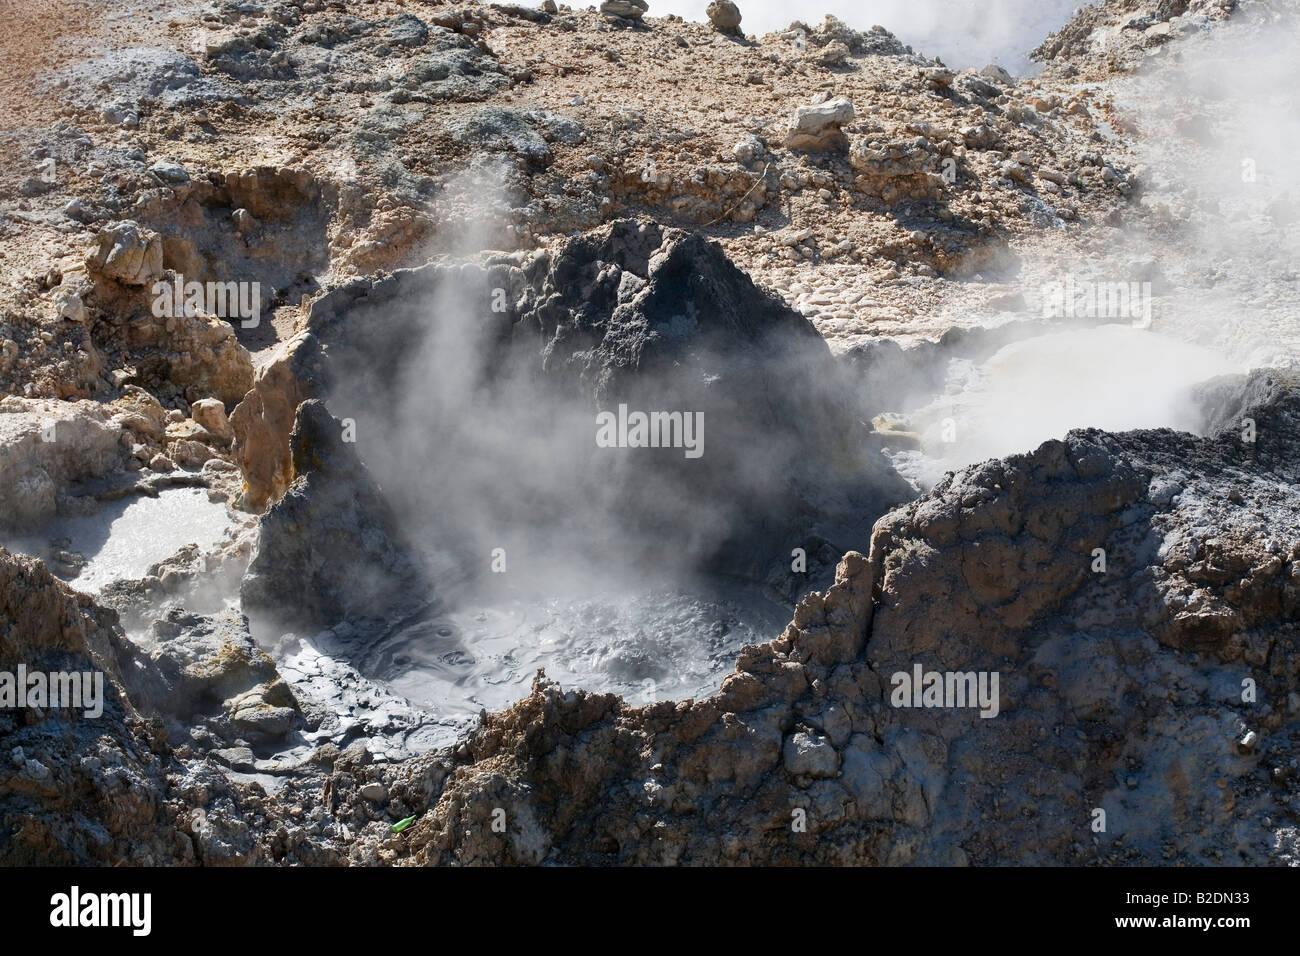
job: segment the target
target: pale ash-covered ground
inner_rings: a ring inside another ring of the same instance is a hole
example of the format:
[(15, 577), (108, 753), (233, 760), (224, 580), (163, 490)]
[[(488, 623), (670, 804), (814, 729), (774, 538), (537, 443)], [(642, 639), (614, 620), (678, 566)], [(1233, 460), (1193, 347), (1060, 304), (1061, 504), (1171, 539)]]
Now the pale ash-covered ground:
[[(883, 32), (856, 34), (835, 23), (749, 40), (653, 15), (635, 30), (581, 9), (536, 23), (491, 6), (379, 2), (344, 5), (284, 4), (219, 5), (206, 12), (161, 7), (97, 8), (106, 16), (54, 17), (16, 32), (36, 44), (67, 25), (70, 33), (38, 60), (19, 57), (9, 68), (10, 145), (18, 159), (4, 174), (11, 189), (35, 176), (36, 155), (58, 154), (58, 184), (46, 193), (16, 197), (3, 250), (9, 270), (30, 278), (9, 293), (22, 321), (48, 321), (53, 304), (39, 278), (80, 258), (85, 238), (106, 219), (140, 215), (142, 197), (157, 224), (173, 223), (179, 198), (147, 170), (159, 161), (178, 162), (194, 178), (259, 166), (305, 169), (325, 195), (310, 212), (328, 219), (315, 240), (328, 244), (328, 262), (308, 264), (315, 279), (419, 263), (432, 251), (456, 247), (456, 229), (437, 226), (498, 211), (515, 231), (485, 235), (485, 241), (530, 243), (641, 210), (718, 237), (737, 262), (809, 313), (829, 339), (849, 343), (865, 335), (935, 336), (951, 325), (1001, 321), (1019, 286), (999, 282), (1017, 244), (1061, 229), (1113, 245), (1115, 208), (1131, 190), (1132, 160), (1124, 144), (1106, 134), (1113, 105), (1105, 85), (945, 73)], [(842, 95), (854, 105), (845, 133), (861, 155), (855, 167), (847, 149), (806, 153), (783, 146), (795, 108)], [(402, 16), (422, 17), (470, 73), (441, 81), (437, 56), (389, 38)], [(115, 60), (62, 75), (58, 68), (131, 47), (168, 48), (195, 66), (125, 69)], [(464, 170), (482, 149), (504, 159), (505, 172), (483, 172), (485, 186), (463, 186)], [(309, 286), (289, 288), (275, 328), (286, 333)], [(74, 197), (91, 208), (84, 228), (61, 212)], [(56, 116), (87, 136), (46, 131)], [(466, 136), (457, 124), (469, 113), (482, 123)], [(541, 121), (491, 111), (548, 111)], [(30, 114), (34, 93), (44, 106), (39, 123)], [(249, 245), (293, 240), (252, 235)], [(951, 183), (942, 183), (943, 160), (952, 160)]]
[[(275, 4), (196, 8), (148, 5), (32, 8), (15, 16), (5, 74), (7, 218), (0, 253), (15, 281), (5, 291), (8, 317), (0, 373), (14, 394), (85, 394), (90, 381), (128, 357), (98, 356), (72, 324), (57, 319), (67, 286), (51, 276), (76, 270), (91, 236), (107, 220), (133, 217), (190, 241), (236, 209), (229, 196), (189, 198), (147, 170), (160, 162), (177, 162), (192, 179), (262, 166), (293, 171), (307, 186), (253, 236), (215, 235), (206, 255), (213, 276), (260, 279), (281, 292), (272, 323), (245, 343), (256, 352), (292, 331), (302, 298), (346, 274), (419, 263), (439, 250), (461, 252), (463, 225), (472, 220), (483, 244), (527, 246), (628, 213), (643, 212), (713, 234), (744, 269), (809, 315), (837, 351), (881, 335), (907, 343), (957, 327), (987, 326), (1039, 315), (1038, 289), (1068, 272), (1092, 270), (1104, 281), (1168, 279), (1163, 292), (1185, 293), (1157, 313), (1181, 333), (1254, 355), (1258, 343), (1198, 320), (1212, 263), (1182, 263), (1186, 215), (1149, 213), (1167, 183), (1186, 189), (1185, 169), (1206, 151), (1182, 126), (1166, 136), (1144, 80), (1116, 88), (1113, 71), (1157, 64), (1170, 41), (1225, 17), (1224, 4), (1201, 4), (1137, 30), (1125, 24), (1153, 14), (1119, 5), (1090, 38), (1085, 70), (1070, 66), (1068, 43), (1038, 81), (960, 73), (951, 82), (886, 34), (854, 34), (832, 24), (747, 41), (669, 18), (629, 30), (597, 14), (577, 10), (538, 24), (489, 6), (363, 3), (350, 6)], [(845, 125), (850, 149), (806, 153), (783, 146), (795, 108), (840, 95), (853, 103), (855, 118)], [(471, 73), (442, 80), (438, 55), (386, 39), (403, 14), (424, 18)], [(123, 68), (112, 52), (142, 47), (170, 50), (193, 66)], [(487, 113), (466, 135), (456, 118), (495, 108), (547, 111), (543, 121)], [(1280, 355), (1295, 355), (1294, 321), (1278, 321), (1268, 332)], [(1130, 130), (1150, 131), (1165, 155), (1133, 152)], [(229, 243), (244, 243), (260, 266), (224, 259)], [(1163, 230), (1177, 254), (1153, 256), (1153, 233)], [(107, 52), (108, 62), (65, 75), (65, 68)], [(55, 184), (40, 182), (47, 158), (54, 158)], [(1293, 290), (1283, 282), (1268, 301), (1288, 300)], [(483, 168), (481, 147), (504, 163)], [(1256, 193), (1278, 189), (1265, 171)], [(168, 268), (194, 261), (172, 250)], [(76, 128), (49, 132), (54, 116)]]

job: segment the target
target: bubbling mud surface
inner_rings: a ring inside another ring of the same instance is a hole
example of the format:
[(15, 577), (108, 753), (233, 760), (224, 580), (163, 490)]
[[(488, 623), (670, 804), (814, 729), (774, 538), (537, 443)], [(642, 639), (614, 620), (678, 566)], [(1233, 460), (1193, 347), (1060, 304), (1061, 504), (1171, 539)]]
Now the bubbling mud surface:
[(634, 705), (668, 699), (697, 698), (715, 692), (722, 676), (732, 668), (740, 647), (766, 641), (782, 629), (789, 612), (748, 586), (704, 582), (691, 587), (602, 593), (600, 597), (519, 599), (491, 606), (468, 604), (452, 612), (412, 624), (364, 653), (357, 668), (412, 702), (451, 719), (476, 717), (481, 708), (500, 709), (525, 695), (539, 668), (559, 684), (621, 694)]

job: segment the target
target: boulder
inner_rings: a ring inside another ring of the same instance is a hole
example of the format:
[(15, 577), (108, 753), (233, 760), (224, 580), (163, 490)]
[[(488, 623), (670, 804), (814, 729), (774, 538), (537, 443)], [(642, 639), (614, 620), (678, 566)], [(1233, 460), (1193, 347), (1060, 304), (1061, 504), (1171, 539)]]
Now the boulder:
[(822, 47), (817, 55), (817, 61), (820, 65), (830, 68), (843, 66), (848, 62), (852, 51), (848, 45), (840, 41), (834, 41)]
[(818, 152), (844, 150), (848, 148), (848, 140), (841, 128), (845, 124), (852, 122), (856, 114), (851, 102), (844, 97), (838, 97), (819, 104), (797, 107), (784, 145), (791, 149), (807, 152)]
[(219, 400), (208, 398), (194, 402), (191, 406), (191, 415), (194, 421), (212, 435), (224, 440), (229, 440), (234, 436), (224, 406)]
[(604, 0), (600, 6), (600, 12), (608, 16), (631, 20), (641, 20), (648, 11), (649, 7), (647, 0)]
[(85, 261), (90, 272), (129, 286), (139, 287), (150, 286), (163, 276), (163, 248), (161, 236), (144, 228), (134, 221), (127, 220), (102, 228), (97, 235), (94, 245)]
[(891, 203), (903, 199), (935, 199), (941, 196), (944, 183), (939, 173), (935, 155), (922, 140), (889, 143), (858, 139), (849, 148), (849, 163), (859, 175), (855, 179), (855, 186), (862, 191)]
[(731, 0), (713, 0), (706, 9), (706, 14), (711, 24), (715, 30), (728, 34), (739, 34), (742, 15), (738, 6)]
[(1015, 81), (1011, 74), (1004, 68), (995, 64), (989, 64), (979, 71), (979, 75), (984, 77), (1004, 86), (1009, 86), (1014, 85)]

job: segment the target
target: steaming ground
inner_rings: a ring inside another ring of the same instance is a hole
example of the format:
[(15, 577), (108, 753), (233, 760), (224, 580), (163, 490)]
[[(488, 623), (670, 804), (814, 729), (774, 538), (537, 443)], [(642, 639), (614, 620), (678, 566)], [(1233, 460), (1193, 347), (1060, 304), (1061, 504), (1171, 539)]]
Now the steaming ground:
[[(742, 28), (750, 35), (784, 30), (797, 18), (815, 27), (823, 14), (833, 15), (857, 30), (868, 30), (877, 23), (884, 26), (923, 55), (940, 57), (947, 66), (962, 69), (997, 64), (1018, 75), (1034, 75), (1042, 68), (1027, 57), (1048, 33), (1065, 23), (1079, 4), (1073, 0), (1002, 0), (986, 4), (964, 4), (941, 0), (877, 0), (867, 5), (857, 0), (830, 0), (815, 7), (815, 13), (772, 0), (748, 0), (740, 4), (743, 16)], [(652, 5), (652, 15), (678, 14), (689, 20), (706, 21), (707, 0), (657, 0)]]
[(1224, 27), (1192, 37), (1177, 55), (1163, 57), (1145, 73), (1117, 83), (1118, 103), (1137, 128), (1138, 153), (1144, 163), (1143, 227), (1126, 230), (1165, 270), (1168, 301), (1158, 314), (1156, 328), (1261, 366), (1289, 366), (1300, 361), (1300, 197), (1294, 185), (1295, 156), (1300, 148), (1300, 117), (1295, 98), (1297, 75), (1294, 44), (1300, 4), (1284, 1), (1244, 4)]
[[(1135, 132), (1140, 190), (1133, 209), (1104, 238), (1051, 255), (1052, 243), (1017, 264), (1016, 284), (1027, 306), (1008, 320), (1038, 320), (1043, 285), (1070, 277), (1100, 283), (1149, 283), (1152, 305), (1149, 331), (1109, 323), (1025, 338), (982, 360), (952, 359), (943, 371), (944, 387), (919, 408), (883, 417), (883, 424), (898, 435), (889, 452), (896, 466), (921, 490), (931, 488), (947, 471), (978, 460), (1028, 451), (1075, 428), (1094, 427), (1115, 431), (1163, 426), (1200, 434), (1201, 414), (1191, 400), (1193, 386), (1210, 378), (1260, 367), (1292, 367), (1300, 362), (1300, 198), (1293, 184), (1294, 157), (1300, 149), (1300, 116), (1295, 100), (1294, 31), (1300, 8), (1293, 0), (1244, 4), (1231, 22), (1187, 39), (1175, 54), (1157, 54), (1134, 75), (1113, 83), (1119, 122)], [(971, 319), (953, 314), (954, 324), (969, 325)]]
[[(1124, 223), (1105, 242), (1025, 263), (1019, 279), (1028, 307), (1014, 318), (1033, 319), (1037, 285), (1078, 271), (1104, 281), (1154, 280), (1158, 297), (1151, 331), (1110, 323), (1027, 336), (981, 359), (950, 358), (941, 391), (891, 421), (900, 438), (890, 450), (897, 466), (919, 489), (932, 486), (946, 471), (982, 459), (1027, 450), (1079, 427), (1201, 429), (1190, 390), (1205, 379), (1254, 367), (1300, 361), (1300, 240), (1291, 175), (1299, 146), (1291, 33), (1269, 27), (1274, 17), (1295, 4), (1246, 4), (1244, 20), (1187, 43), (1200, 46), (1117, 85), (1120, 105), (1140, 132), (1143, 225)], [(444, 722), (447, 742), (483, 708), (497, 710), (522, 697), (539, 667), (563, 685), (620, 693), (637, 702), (701, 696), (716, 689), (742, 646), (771, 639), (789, 616), (755, 588), (698, 579), (688, 583), (582, 580), (585, 569), (559, 569), (551, 596), (466, 593), (446, 611), (407, 626), (359, 655), (357, 668)], [(417, 503), (448, 494), (478, 515), (486, 502), (474, 496), (490, 475), (464, 466), (520, 441), (507, 410), (467, 404), (475, 398), (482, 341), (460, 322), (432, 341), (409, 406), (388, 411), (407, 457), (390, 463), (394, 471), (423, 479), (395, 492)], [(88, 558), (73, 586), (95, 592), (114, 578), (137, 578), (186, 543), (213, 548), (227, 529), (224, 509), (196, 490), (175, 489), (62, 522), (37, 540), (14, 543), (35, 554), (54, 544)], [(869, 7), (837, 0), (820, 7), (860, 29), (881, 22), (918, 50), (958, 68), (996, 62), (1019, 74), (1036, 71), (1024, 54), (1068, 17), (1072, 3), (1015, 0), (990, 7), (892, 1)], [(478, 430), (436, 461), (427, 446), (438, 417), (472, 422)], [(747, 33), (784, 29), (796, 13), (782, 5), (742, 2)], [(664, 0), (652, 11), (702, 18), (706, 0)], [(496, 532), (467, 517), (462, 532), (481, 553)], [(487, 241), (470, 231), (456, 252), (469, 253)], [(326, 648), (347, 634), (303, 635)], [(457, 303), (432, 303), (440, 313), (463, 314)], [(569, 472), (560, 463), (550, 481), (560, 487)], [(497, 191), (475, 182), (476, 195)], [(1255, 178), (1242, 179), (1247, 160)]]
[(1200, 435), (1203, 420), (1192, 400), (1194, 386), (1213, 377), (1246, 371), (1249, 366), (1200, 347), (1132, 326), (1109, 324), (1042, 335), (1009, 344), (980, 365), (960, 358), (949, 363), (947, 393), (909, 416), (913, 433), (907, 437), (920, 448), (894, 447), (891, 451), (896, 467), (920, 489), (930, 489), (949, 471), (977, 461), (1031, 451), (1047, 439), (1062, 438), (1074, 427), (1093, 427), (1111, 431), (1167, 427)]

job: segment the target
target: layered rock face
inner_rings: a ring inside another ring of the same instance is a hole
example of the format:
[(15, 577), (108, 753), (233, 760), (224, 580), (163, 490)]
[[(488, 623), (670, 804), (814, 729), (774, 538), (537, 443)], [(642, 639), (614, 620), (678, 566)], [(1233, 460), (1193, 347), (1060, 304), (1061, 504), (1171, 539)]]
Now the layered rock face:
[[(1260, 374), (1248, 383), (1219, 386), (1220, 431), (1206, 440), (1170, 432), (1077, 432), (1028, 454), (966, 468), (916, 502), (879, 520), (868, 556), (846, 554), (830, 591), (805, 598), (780, 639), (745, 651), (715, 697), (631, 709), (615, 697), (561, 689), (539, 677), (531, 696), (509, 711), (487, 717), (461, 750), (400, 771), (431, 794), (428, 811), (404, 837), (362, 841), (355, 858), (421, 863), (745, 863), (926, 864), (1229, 863), (1295, 860), (1296, 832), (1284, 815), (1298, 788), (1292, 755), (1300, 712), (1300, 513), (1295, 492), (1300, 397), (1296, 382)], [(933, 706), (896, 689), (917, 669), (999, 676), (992, 698), (959, 706)], [(490, 826), (498, 809), (509, 825)]]

